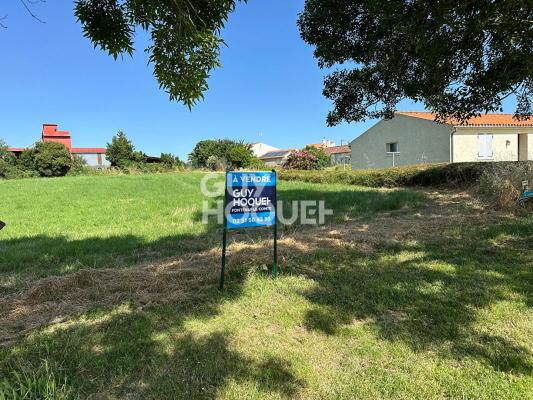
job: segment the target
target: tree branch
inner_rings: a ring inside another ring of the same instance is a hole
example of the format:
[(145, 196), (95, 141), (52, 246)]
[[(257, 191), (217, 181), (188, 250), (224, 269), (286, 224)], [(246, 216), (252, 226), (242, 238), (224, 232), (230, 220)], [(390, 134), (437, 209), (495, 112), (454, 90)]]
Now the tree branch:
[[(45, 24), (46, 22), (42, 20), (36, 15), (34, 14), (26, 2), (26, 0), (24, 0), (20, 0), (21, 3), (30, 15), (32, 17), (41, 23)], [(27, 0), (28, 1), (31, 3), (29, 4), (35, 4), (36, 2), (36, 1)]]

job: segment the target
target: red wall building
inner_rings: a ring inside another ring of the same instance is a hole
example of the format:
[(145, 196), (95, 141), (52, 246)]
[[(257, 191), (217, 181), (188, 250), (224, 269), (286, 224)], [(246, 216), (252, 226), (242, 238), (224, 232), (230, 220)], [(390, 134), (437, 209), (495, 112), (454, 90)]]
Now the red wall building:
[[(60, 131), (57, 124), (43, 124), (41, 138), (41, 142), (57, 142), (63, 144), (68, 149), (71, 154), (74, 154), (84, 159), (90, 167), (102, 168), (110, 166), (110, 164), (105, 157), (106, 149), (104, 148), (76, 148), (72, 147), (72, 143), (71, 136), (69, 131)], [(16, 155), (20, 154), (25, 148), (7, 148)]]

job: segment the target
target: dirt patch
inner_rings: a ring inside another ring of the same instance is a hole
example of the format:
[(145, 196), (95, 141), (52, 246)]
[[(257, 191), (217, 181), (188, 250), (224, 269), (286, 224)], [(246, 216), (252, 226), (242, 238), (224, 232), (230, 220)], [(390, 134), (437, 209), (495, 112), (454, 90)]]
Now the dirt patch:
[[(219, 271), (220, 249), (215, 249), (157, 263), (145, 264), (125, 269), (89, 269), (63, 276), (50, 277), (40, 280), (24, 293), (0, 299), (0, 344), (8, 344), (35, 328), (74, 317), (97, 307), (117, 305), (127, 300), (143, 305), (159, 304), (179, 301), (193, 295), (199, 289), (216, 283)], [(410, 240), (430, 240), (437, 236), (441, 236), (446, 228), (460, 224), (487, 224), (492, 220), (505, 218), (504, 214), (484, 209), (475, 204), (467, 194), (459, 192), (442, 193), (425, 192), (432, 199), (429, 205), (415, 214), (395, 216), (381, 215), (368, 222), (355, 220), (327, 226), (303, 228), (292, 233), (281, 235), (279, 243), (279, 256), (282, 263), (292, 258), (304, 257), (319, 249), (334, 251), (348, 249), (368, 253), (385, 244)], [(255, 254), (254, 263), (269, 263), (271, 240), (265, 240), (257, 243), (232, 243), (228, 249), (232, 265), (241, 265), (249, 262), (249, 254)]]

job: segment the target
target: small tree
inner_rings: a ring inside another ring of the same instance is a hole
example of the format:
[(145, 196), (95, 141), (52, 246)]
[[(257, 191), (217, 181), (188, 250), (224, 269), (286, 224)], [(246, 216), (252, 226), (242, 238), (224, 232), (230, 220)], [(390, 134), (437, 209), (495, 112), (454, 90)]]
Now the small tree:
[(323, 169), (329, 166), (330, 164), (330, 157), (326, 152), (323, 147), (307, 146), (302, 150), (309, 153), (313, 155), (317, 158), (317, 164), (319, 169)]
[(282, 167), (286, 169), (303, 170), (314, 170), (319, 169), (318, 160), (316, 156), (306, 151), (293, 151), (287, 158), (283, 163)]
[(38, 142), (29, 156), (33, 159), (33, 163), (34, 167), (41, 176), (50, 177), (59, 176), (63, 176), (70, 170), (72, 163), (71, 155), (68, 150), (63, 144), (54, 142)]
[(107, 143), (106, 156), (107, 160), (114, 166), (122, 168), (134, 162), (136, 158), (142, 158), (139, 154), (135, 155), (134, 146), (130, 140), (126, 136), (123, 131), (118, 131), (117, 135), (113, 136), (111, 143)]

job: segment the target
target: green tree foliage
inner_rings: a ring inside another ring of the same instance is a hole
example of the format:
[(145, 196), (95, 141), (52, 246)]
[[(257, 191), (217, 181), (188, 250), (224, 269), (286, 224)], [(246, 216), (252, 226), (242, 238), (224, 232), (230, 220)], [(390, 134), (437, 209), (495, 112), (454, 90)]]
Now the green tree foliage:
[(317, 164), (319, 169), (323, 169), (329, 166), (330, 164), (330, 157), (322, 147), (319, 148), (315, 146), (306, 146), (303, 150), (313, 155), (317, 158)]
[(2, 139), (0, 139), (0, 161), (10, 164), (14, 164), (15, 160), (15, 156), (10, 152), (8, 150), (8, 146), (6, 142)]
[(317, 157), (309, 152), (305, 151), (293, 151), (287, 158), (283, 163), (282, 166), (285, 169), (300, 170), (315, 170), (319, 169), (318, 161)]
[(6, 178), (10, 179), (15, 178), (28, 176), (28, 174), (18, 166), (16, 158), (13, 153), (9, 152), (7, 144), (0, 138), (0, 178)]
[(82, 157), (77, 155), (72, 155), (71, 160), (71, 167), (68, 173), (68, 175), (81, 175), (88, 174), (94, 171), (93, 170), (93, 169), (87, 165), (87, 161)]
[(248, 167), (251, 163), (254, 156), (251, 150), (250, 151), (250, 146), (243, 143), (238, 143), (229, 150), (227, 158), (234, 168), (243, 168)]
[(170, 168), (183, 167), (184, 163), (176, 156), (170, 153), (161, 153), (160, 157), (161, 161), (162, 164), (166, 167)]
[(503, 99), (510, 95), (517, 95), (516, 118), (533, 115), (533, 9), (531, 2), (515, 0), (502, 1), (366, 0), (306, 0), (305, 8), (298, 21), (301, 34), (304, 40), (315, 47), (315, 54), (321, 68), (330, 68), (342, 64), (343, 69), (337, 69), (325, 78), (324, 95), (333, 101), (334, 109), (328, 114), (328, 125), (335, 125), (343, 121), (359, 121), (369, 118), (392, 117), (398, 103), (406, 97), (424, 103), (426, 107), (436, 112), (441, 120), (450, 117), (463, 121), (468, 118), (484, 112), (501, 111)]
[(121, 130), (112, 139), (111, 143), (107, 143), (106, 153), (106, 157), (112, 166), (123, 168), (137, 161), (142, 161), (144, 157), (141, 152), (136, 152), (133, 144)]
[(247, 167), (248, 168), (252, 170), (260, 171), (263, 170), (269, 170), (269, 168), (264, 162), (264, 161), (254, 156)]
[(133, 43), (136, 30), (145, 30), (150, 36), (150, 43), (145, 50), (149, 55), (149, 62), (154, 66), (154, 73), (161, 87), (168, 92), (170, 99), (181, 101), (190, 108), (199, 100), (203, 99), (203, 93), (208, 87), (208, 79), (212, 70), (220, 65), (220, 48), (224, 43), (220, 35), (229, 14), (234, 10), (237, 0), (163, 0), (76, 0), (75, 5), (75, 14), (83, 28), (84, 35), (92, 41), (94, 45), (99, 47), (115, 58), (124, 54), (132, 55), (134, 51)]
[(33, 148), (26, 148), (26, 149), (22, 151), (17, 160), (17, 165), (21, 168), (30, 171), (36, 171), (35, 159), (34, 157), (35, 149)]
[(63, 144), (54, 142), (38, 142), (32, 150), (30, 154), (33, 160), (34, 169), (39, 173), (40, 176), (47, 177), (52, 177), (63, 176), (70, 170), (72, 163), (71, 155), (68, 150)]
[(189, 155), (189, 159), (194, 168), (211, 168), (207, 164), (207, 162), (210, 157), (214, 157), (223, 163), (229, 162), (235, 168), (245, 168), (249, 166), (253, 158), (253, 154), (250, 148), (250, 146), (242, 142), (237, 142), (227, 139), (219, 139), (215, 140), (205, 140), (198, 142), (194, 149)]

